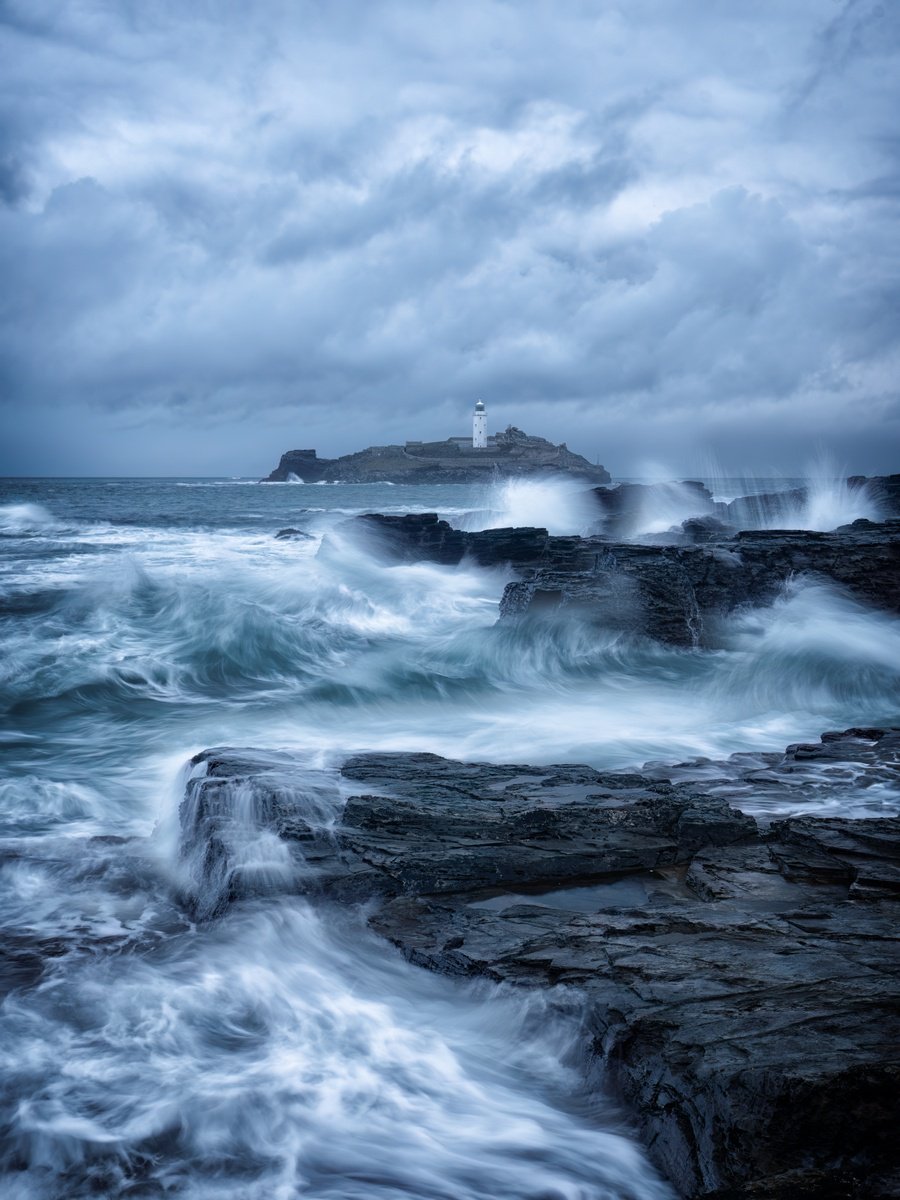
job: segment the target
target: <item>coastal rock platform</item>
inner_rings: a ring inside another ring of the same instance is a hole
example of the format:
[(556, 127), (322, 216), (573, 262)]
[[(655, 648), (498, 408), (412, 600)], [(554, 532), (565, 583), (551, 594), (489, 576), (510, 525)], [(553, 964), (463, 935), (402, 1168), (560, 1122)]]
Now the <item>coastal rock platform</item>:
[(539, 528), (507, 528), (470, 532), (456, 529), (433, 513), (400, 515), (367, 514), (342, 523), (336, 531), (355, 538), (387, 562), (429, 561), (450, 566), (467, 561), (484, 566), (508, 566), (519, 576), (507, 585), (500, 603), (500, 617), (511, 618), (568, 608), (588, 616), (612, 630), (644, 634), (670, 644), (690, 647), (714, 642), (717, 620), (740, 606), (771, 603), (792, 579), (801, 575), (831, 582), (865, 603), (894, 612), (900, 611), (900, 518), (877, 523), (861, 520), (829, 532), (798, 530), (745, 531), (713, 537), (700, 544), (651, 544), (616, 541), (604, 536), (554, 536)]
[[(583, 765), (528, 766), (454, 762), (429, 754), (372, 753), (349, 758), (330, 781), (285, 752), (211, 750), (195, 757), (181, 812), (185, 860), (195, 873), (197, 915), (209, 917), (260, 886), (230, 854), (237, 805), (243, 829), (249, 814), (293, 854), (296, 870), (277, 884), (333, 904), (364, 904), (370, 925), (416, 963), (445, 974), (488, 978), (508, 986), (559, 989), (581, 1018), (581, 1068), (593, 1085), (618, 1094), (655, 1162), (683, 1197), (886, 1200), (900, 1185), (900, 1161), (896, 1139), (900, 1061), (897, 919), (900, 890), (900, 819), (890, 815), (863, 820), (802, 814), (803, 778), (808, 777), (811, 798), (898, 780), (900, 729), (850, 729), (751, 763), (749, 756), (628, 773), (602, 772)], [(758, 775), (766, 806), (798, 813), (767, 822), (747, 814)]]

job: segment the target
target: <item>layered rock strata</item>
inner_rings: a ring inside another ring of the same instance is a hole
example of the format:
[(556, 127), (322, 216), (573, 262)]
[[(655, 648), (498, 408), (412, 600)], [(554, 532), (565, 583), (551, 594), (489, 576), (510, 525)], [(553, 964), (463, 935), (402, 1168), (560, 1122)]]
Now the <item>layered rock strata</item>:
[[(651, 1155), (683, 1196), (731, 1200), (847, 1197), (886, 1200), (900, 1184), (896, 1131), (899, 1059), (897, 899), (900, 894), (900, 821), (892, 816), (864, 821), (796, 815), (762, 826), (729, 803), (735, 791), (746, 803), (748, 764), (740, 758), (703, 771), (703, 780), (680, 778), (692, 766), (634, 774), (606, 773), (578, 765), (544, 767), (458, 763), (427, 754), (367, 754), (349, 759), (327, 787), (289, 755), (211, 750), (197, 757), (182, 809), (185, 855), (196, 871), (196, 895), (218, 897), (202, 916), (257, 888), (229, 856), (236, 805), (245, 831), (249, 812), (294, 855), (297, 870), (278, 884), (335, 902), (366, 901), (370, 924), (414, 962), (431, 969), (524, 987), (566, 987), (583, 1014), (582, 1068), (598, 1087), (611, 1088), (624, 1100)], [(779, 786), (794, 787), (807, 765), (847, 791), (881, 770), (897, 776), (900, 730), (860, 729), (825, 735), (821, 744), (791, 747), (780, 763), (768, 762), (768, 803)]]

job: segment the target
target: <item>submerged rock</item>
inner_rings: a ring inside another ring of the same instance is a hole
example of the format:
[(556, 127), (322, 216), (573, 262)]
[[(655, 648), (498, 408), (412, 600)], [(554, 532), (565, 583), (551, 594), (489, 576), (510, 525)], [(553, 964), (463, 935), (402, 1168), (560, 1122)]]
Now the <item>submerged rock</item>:
[(767, 790), (796, 788), (804, 770), (821, 785), (823, 764), (841, 768), (844, 790), (868, 786), (871, 771), (897, 770), (900, 730), (859, 729), (824, 735), (816, 745), (798, 745), (762, 764), (740, 755), (726, 763), (647, 768), (640, 774), (604, 773), (582, 765), (529, 766), (459, 763), (428, 754), (368, 754), (350, 758), (341, 769), (340, 790), (349, 795), (341, 812), (336, 785), (285, 754), (213, 751), (197, 757), (182, 809), (186, 854), (201, 875), (208, 869), (220, 905), (243, 891), (229, 891), (229, 854), (238, 876), (246, 855), (234, 836), (253, 812), (259, 832), (282, 843), (299, 867), (286, 886), (338, 902), (366, 901), (372, 926), (418, 964), (446, 973), (479, 976), (523, 987), (571, 986), (584, 1014), (583, 1068), (599, 1088), (611, 1086), (627, 1104), (652, 1157), (684, 1196), (726, 1198), (888, 1197), (900, 1181), (895, 1131), (900, 1063), (896, 923), (900, 876), (900, 821), (790, 816), (763, 828), (729, 801), (746, 797), (753, 770), (768, 766)]
[(280, 530), (274, 535), (276, 539), (283, 540), (314, 540), (313, 535), (302, 530), (292, 527), (288, 527)]

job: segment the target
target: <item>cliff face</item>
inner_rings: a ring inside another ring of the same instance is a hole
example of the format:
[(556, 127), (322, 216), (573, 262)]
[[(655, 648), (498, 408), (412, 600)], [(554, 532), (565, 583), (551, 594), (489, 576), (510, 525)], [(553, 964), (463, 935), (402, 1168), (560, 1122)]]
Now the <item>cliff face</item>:
[(450, 483), (476, 483), (492, 479), (551, 474), (568, 474), (599, 484), (609, 482), (611, 476), (604, 468), (569, 450), (564, 443), (555, 445), (543, 438), (529, 435), (511, 426), (491, 439), (487, 448), (478, 450), (456, 440), (373, 447), (334, 459), (319, 459), (314, 450), (293, 450), (283, 454), (278, 466), (264, 482), (286, 482), (293, 476), (306, 483), (327, 482), (365, 483), (385, 482), (419, 484)]

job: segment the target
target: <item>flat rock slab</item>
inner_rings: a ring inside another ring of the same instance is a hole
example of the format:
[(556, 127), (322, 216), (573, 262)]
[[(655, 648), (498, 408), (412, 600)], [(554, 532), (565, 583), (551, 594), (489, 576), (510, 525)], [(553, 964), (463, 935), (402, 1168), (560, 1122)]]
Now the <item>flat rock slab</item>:
[[(707, 764), (701, 782), (689, 778), (690, 766), (637, 774), (603, 773), (579, 764), (544, 767), (459, 763), (426, 754), (373, 754), (351, 757), (331, 784), (285, 755), (212, 750), (198, 757), (182, 809), (186, 855), (213, 880), (220, 905), (247, 892), (238, 864), (229, 862), (235, 803), (245, 830), (249, 813), (297, 857), (292, 886), (339, 902), (375, 901), (369, 923), (414, 962), (438, 971), (530, 987), (569, 986), (584, 1012), (584, 1069), (624, 1099), (652, 1156), (683, 1195), (726, 1198), (883, 1197), (898, 1195), (897, 1106), (900, 1061), (896, 919), (900, 879), (900, 818), (863, 820), (794, 816), (763, 826), (729, 804), (729, 785), (746, 797), (746, 781), (732, 764)], [(827, 735), (819, 745), (826, 760), (859, 758), (867, 771), (890, 770), (897, 731), (856, 730)], [(804, 768), (822, 770), (812, 746), (806, 758), (793, 747), (791, 788)]]

